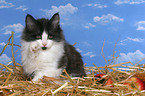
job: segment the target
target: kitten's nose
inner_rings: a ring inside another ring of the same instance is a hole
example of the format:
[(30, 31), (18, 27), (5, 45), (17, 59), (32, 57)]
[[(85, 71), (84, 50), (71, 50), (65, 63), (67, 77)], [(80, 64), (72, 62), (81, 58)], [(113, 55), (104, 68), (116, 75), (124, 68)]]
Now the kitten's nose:
[(47, 43), (45, 43), (41, 44), (45, 47), (46, 47)]

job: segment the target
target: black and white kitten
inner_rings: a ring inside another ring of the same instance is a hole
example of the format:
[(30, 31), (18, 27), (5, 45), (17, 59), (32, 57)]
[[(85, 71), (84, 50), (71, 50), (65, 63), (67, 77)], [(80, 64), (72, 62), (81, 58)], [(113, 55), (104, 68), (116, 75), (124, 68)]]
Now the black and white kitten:
[(21, 37), (21, 43), (22, 47), (21, 48), (22, 60), (22, 64), (24, 72), (26, 75), (33, 78), (33, 79), (31, 80), (36, 81), (44, 76), (53, 77), (59, 77), (59, 75), (61, 75), (64, 68), (65, 68), (70, 75), (71, 76), (86, 76), (83, 65), (83, 60), (82, 62), (81, 56), (75, 49), (72, 45), (68, 44), (65, 40), (62, 29), (60, 28), (59, 21), (59, 14), (57, 13), (53, 15), (53, 17), (49, 20), (44, 18), (40, 19), (35, 19), (30, 15), (28, 14), (25, 21), (26, 25)]

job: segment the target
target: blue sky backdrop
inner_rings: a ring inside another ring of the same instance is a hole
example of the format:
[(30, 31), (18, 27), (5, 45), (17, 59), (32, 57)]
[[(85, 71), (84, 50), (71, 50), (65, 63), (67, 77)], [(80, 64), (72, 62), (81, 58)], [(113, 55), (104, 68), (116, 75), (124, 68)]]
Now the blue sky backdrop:
[[(7, 40), (11, 34), (11, 30), (15, 32), (14, 39), (15, 44), (20, 44), (20, 37), (23, 29), (25, 25), (25, 18), (26, 14), (30, 14), (36, 18), (40, 18), (44, 17), (49, 19), (54, 13), (59, 12), (60, 16), (60, 20), (61, 26), (63, 30), (67, 41), (71, 44), (78, 43), (75, 46), (82, 55), (84, 62), (89, 66), (93, 66), (92, 62), (98, 66), (103, 66), (106, 64), (101, 54), (101, 49), (105, 38), (104, 54), (107, 60), (111, 58), (113, 51), (115, 43), (119, 38), (119, 40), (116, 46), (116, 52), (117, 50), (116, 56), (121, 55), (115, 63), (126, 62), (130, 61), (134, 64), (140, 60), (145, 57), (145, 0), (0, 0), (0, 53), (7, 42)], [(9, 46), (4, 53), (0, 58), (0, 63), (6, 64), (9, 61), (11, 61), (11, 46)], [(21, 64), (20, 57), (20, 49), (17, 47), (15, 47), (15, 53), (16, 61)], [(140, 62), (143, 63), (145, 62)]]

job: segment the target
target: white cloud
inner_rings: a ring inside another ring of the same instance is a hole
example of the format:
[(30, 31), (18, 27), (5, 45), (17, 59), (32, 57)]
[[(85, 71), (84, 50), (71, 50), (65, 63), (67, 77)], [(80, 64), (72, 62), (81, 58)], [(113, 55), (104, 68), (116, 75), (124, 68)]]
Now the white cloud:
[(7, 43), (4, 42), (0, 43), (1, 46), (5, 46), (6, 44)]
[(102, 9), (103, 8), (107, 8), (108, 6), (107, 5), (103, 5), (99, 3), (96, 3), (92, 4), (88, 4), (85, 6), (91, 6), (96, 7)]
[(123, 22), (124, 20), (124, 19), (116, 16), (112, 14), (109, 14), (105, 15), (100, 16), (102, 17), (97, 16), (93, 18), (94, 22), (100, 22), (102, 24), (112, 23), (114, 21), (119, 22)]
[(136, 23), (137, 29), (135, 30), (145, 30), (145, 21), (140, 21)]
[(16, 24), (8, 25), (3, 27), (2, 30), (6, 31), (3, 33), (6, 34), (11, 34), (12, 30), (13, 31), (16, 33), (22, 32), (22, 30), (24, 27), (22, 24), (18, 23)]
[(119, 44), (122, 45), (126, 45), (126, 42), (132, 41), (135, 42), (143, 42), (145, 40), (141, 38), (135, 38), (127, 37), (126, 39), (122, 40), (121, 40)]
[(134, 38), (128, 37), (125, 39), (120, 41), (119, 44), (120, 45), (128, 45), (125, 43), (132, 42), (130, 41), (135, 42), (143, 42), (145, 39), (139, 38)]
[(28, 10), (28, 8), (24, 6), (20, 6), (15, 9), (24, 11)]
[(86, 46), (91, 46), (91, 44), (86, 41), (82, 42), (82, 44)]
[(145, 0), (117, 0), (117, 1), (113, 3), (119, 5), (122, 4), (138, 4), (145, 3)]
[(4, 0), (0, 0), (0, 9), (3, 8), (9, 8), (15, 6), (11, 3), (9, 3)]
[(5, 64), (7, 63), (12, 59), (5, 54), (2, 54), (0, 57), (0, 63), (4, 63)]
[(46, 15), (51, 16), (56, 13), (59, 12), (59, 14), (63, 15), (68, 14), (74, 14), (78, 9), (78, 8), (73, 6), (72, 4), (68, 3), (69, 4), (62, 6), (64, 5), (58, 6), (60, 7), (55, 6), (51, 6), (52, 9), (48, 10), (49, 9), (39, 9), (42, 11), (46, 13)]
[(145, 39), (137, 38), (133, 38), (127, 37), (128, 40), (136, 42), (143, 42), (144, 40)]
[(83, 28), (89, 29), (97, 26), (90, 23), (88, 23), (82, 27), (85, 27)]
[(59, 24), (64, 25), (64, 23), (62, 22)]
[(77, 48), (76, 49), (77, 51), (81, 53), (83, 51), (81, 49)]
[(95, 55), (90, 55), (90, 58), (97, 56)]
[(89, 56), (91, 58), (97, 56), (92, 53), (94, 52), (88, 52), (82, 55), (85, 56)]
[(120, 53), (120, 57), (118, 57), (117, 62), (118, 63), (125, 62), (129, 62), (129, 61), (133, 63), (135, 63), (139, 61), (140, 60), (145, 57), (145, 54), (140, 51), (141, 50), (137, 50), (134, 52), (130, 52), (126, 54), (124, 53)]

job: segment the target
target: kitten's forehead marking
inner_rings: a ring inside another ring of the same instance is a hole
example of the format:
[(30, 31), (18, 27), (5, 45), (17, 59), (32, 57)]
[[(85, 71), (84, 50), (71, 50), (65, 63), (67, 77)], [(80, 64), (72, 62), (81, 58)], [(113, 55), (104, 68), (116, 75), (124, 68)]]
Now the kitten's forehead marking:
[(42, 41), (46, 41), (48, 38), (48, 34), (44, 31), (42, 35)]

